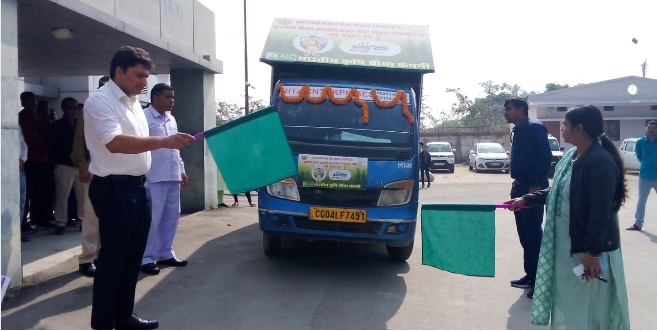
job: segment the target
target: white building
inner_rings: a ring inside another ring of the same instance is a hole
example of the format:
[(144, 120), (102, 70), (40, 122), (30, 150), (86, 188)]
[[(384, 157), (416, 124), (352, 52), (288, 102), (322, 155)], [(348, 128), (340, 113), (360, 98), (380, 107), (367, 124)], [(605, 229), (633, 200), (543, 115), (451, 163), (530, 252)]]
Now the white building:
[[(98, 86), (98, 78), (109, 74), (111, 57), (122, 46), (128, 45), (142, 48), (149, 52), (155, 65), (149, 85), (159, 82), (169, 83), (176, 91), (176, 103), (173, 110), (181, 132), (196, 133), (216, 126), (215, 103), (215, 75), (223, 71), (223, 62), (216, 58), (215, 13), (195, 0), (1, 0), (2, 59), (1, 140), (2, 149), (1, 172), (2, 197), (1, 206), (1, 274), (11, 277), (10, 287), (20, 285), (22, 276), (19, 210), (19, 172), (18, 113), (21, 108), (19, 96), (22, 91), (33, 91), (39, 100), (45, 100), (61, 114), (60, 101), (66, 97), (73, 97), (82, 103)], [(204, 143), (195, 143), (181, 151), (190, 180), (190, 188), (181, 195), (181, 207), (184, 213), (198, 211), (217, 203), (217, 169)], [(139, 101), (148, 102), (148, 95), (142, 95)]]
[(529, 96), (529, 117), (544, 124), (550, 134), (558, 138), (561, 144), (567, 149), (573, 146), (563, 142), (563, 137), (560, 131), (565, 112), (573, 106), (583, 104), (591, 104), (597, 106), (603, 113), (606, 134), (618, 147), (624, 139), (644, 136), (647, 120), (657, 120), (657, 80), (633, 76), (620, 78), (588, 84), (584, 84), (564, 89)]

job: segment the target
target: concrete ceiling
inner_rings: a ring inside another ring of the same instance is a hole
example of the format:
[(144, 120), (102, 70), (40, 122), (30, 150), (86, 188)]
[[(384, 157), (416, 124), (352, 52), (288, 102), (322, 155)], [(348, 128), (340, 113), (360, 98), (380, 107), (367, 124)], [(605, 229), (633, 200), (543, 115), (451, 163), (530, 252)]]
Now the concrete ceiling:
[[(155, 69), (150, 73), (155, 74), (169, 73), (171, 69), (197, 69), (208, 70), (208, 68), (148, 43), (116, 29), (47, 0), (18, 0), (18, 75), (22, 77), (43, 76), (84, 76), (109, 74), (109, 67), (112, 56), (121, 46), (129, 45), (143, 48), (149, 52), (155, 64)], [(50, 30), (55, 28), (67, 28), (71, 30), (75, 38), (66, 40), (57, 40)]]

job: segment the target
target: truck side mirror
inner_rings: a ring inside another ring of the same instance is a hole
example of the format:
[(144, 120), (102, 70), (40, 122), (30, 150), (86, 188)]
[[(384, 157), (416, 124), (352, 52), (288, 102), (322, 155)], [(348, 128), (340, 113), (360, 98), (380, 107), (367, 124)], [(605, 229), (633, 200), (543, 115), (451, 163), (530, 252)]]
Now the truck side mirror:
[(456, 151), (456, 149), (452, 149), (452, 152), (455, 153)]
[(476, 155), (477, 154), (473, 149), (472, 151), (471, 149), (470, 154), (472, 154)]

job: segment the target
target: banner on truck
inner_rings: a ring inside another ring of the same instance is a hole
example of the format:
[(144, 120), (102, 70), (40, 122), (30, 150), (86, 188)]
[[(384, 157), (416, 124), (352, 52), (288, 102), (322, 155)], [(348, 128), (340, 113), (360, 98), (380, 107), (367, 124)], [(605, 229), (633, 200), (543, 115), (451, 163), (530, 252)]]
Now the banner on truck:
[(435, 72), (430, 42), (428, 26), (420, 25), (407, 25), (345, 22), (295, 19), (289, 18), (274, 18), (272, 25), (261, 56), (261, 62), (304, 62), (330, 65), (372, 67), (423, 71), (421, 72)]
[(366, 188), (367, 180), (367, 158), (349, 157), (320, 155), (300, 154), (298, 161), (298, 179), (302, 187), (316, 187), (346, 189), (362, 189)]

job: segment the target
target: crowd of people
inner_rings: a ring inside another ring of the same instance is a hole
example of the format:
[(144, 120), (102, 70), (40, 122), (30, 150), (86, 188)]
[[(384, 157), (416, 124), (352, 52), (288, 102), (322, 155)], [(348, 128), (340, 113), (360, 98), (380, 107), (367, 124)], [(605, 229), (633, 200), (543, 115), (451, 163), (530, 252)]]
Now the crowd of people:
[(98, 89), (82, 104), (70, 96), (61, 101), (62, 118), (57, 119), (46, 100), (38, 101), (33, 92), (23, 92), (20, 96), (22, 108), (19, 114), (20, 136), (20, 201), (22, 242), (31, 241), (27, 235), (48, 228), (56, 235), (65, 235), (67, 227), (81, 230), (82, 253), (79, 257), (79, 272), (95, 278), (91, 324), (93, 329), (152, 329), (158, 326), (157, 321), (140, 319), (132, 312), (135, 289), (139, 271), (156, 276), (161, 266), (184, 267), (188, 262), (176, 257), (172, 246), (180, 215), (180, 191), (189, 184), (179, 150), (194, 140), (192, 136), (178, 132), (177, 123), (171, 113), (175, 98), (174, 89), (166, 84), (156, 84), (151, 91), (151, 103), (143, 109), (136, 98), (147, 84), (146, 79), (154, 66), (149, 54), (142, 49), (126, 46), (116, 52), (110, 65), (110, 75), (100, 78)]
[[(80, 256), (80, 272), (94, 278), (91, 326), (95, 329), (150, 329), (158, 327), (158, 321), (141, 319), (133, 313), (135, 290), (139, 271), (156, 276), (161, 265), (183, 267), (187, 262), (176, 257), (172, 246), (180, 214), (180, 191), (190, 184), (179, 150), (195, 140), (192, 136), (179, 132), (172, 111), (175, 98), (174, 88), (166, 84), (157, 84), (151, 89), (151, 104), (143, 110), (137, 99), (153, 66), (149, 54), (142, 49), (126, 46), (117, 51), (110, 64), (110, 75), (101, 79), (98, 90), (90, 95), (84, 105), (69, 96), (61, 101), (62, 117), (55, 120), (47, 102), (39, 101), (32, 92), (22, 92), (19, 119), (21, 130), (21, 215), (23, 234), (30, 234), (38, 227), (54, 229), (55, 234), (62, 235), (75, 219), (81, 222), (83, 252)], [(563, 139), (574, 146), (557, 164), (551, 187), (548, 180), (551, 155), (546, 127), (528, 118), (528, 103), (520, 97), (505, 100), (504, 118), (513, 124), (510, 173), (513, 180), (509, 203), (515, 216), (518, 235), (523, 251), (524, 276), (510, 282), (510, 286), (530, 289), (527, 296), (533, 299), (532, 323), (570, 329), (629, 329), (629, 312), (620, 244), (618, 213), (627, 196), (624, 165), (617, 148), (604, 132), (602, 112), (593, 105), (578, 105), (566, 112), (562, 127)], [(628, 230), (641, 231), (646, 198), (657, 179), (657, 122), (650, 121), (646, 130), (647, 136), (637, 144), (637, 155), (642, 164), (639, 183), (640, 195), (635, 222)], [(424, 171), (430, 158), (424, 147), (419, 160)], [(579, 263), (583, 266), (581, 280), (571, 272)], [(249, 192), (245, 192), (249, 205), (254, 207)]]

